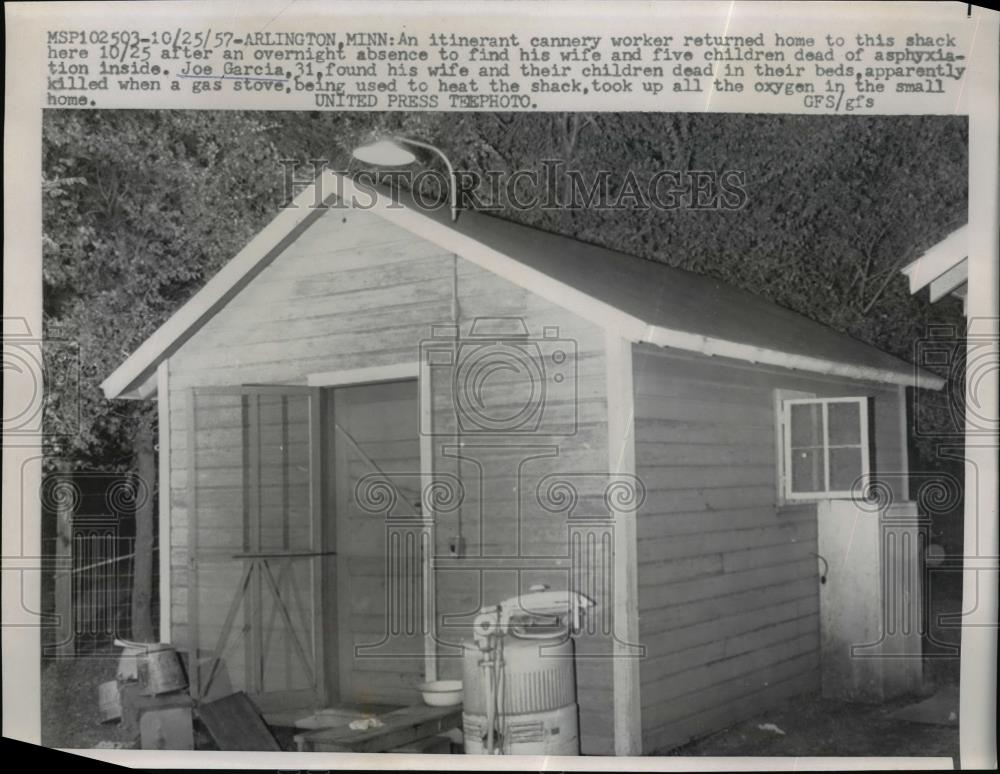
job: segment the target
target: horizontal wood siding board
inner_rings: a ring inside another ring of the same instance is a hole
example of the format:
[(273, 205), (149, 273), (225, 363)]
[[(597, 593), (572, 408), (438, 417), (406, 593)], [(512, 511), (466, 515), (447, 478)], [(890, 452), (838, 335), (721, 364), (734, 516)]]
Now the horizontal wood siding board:
[(642, 404), (641, 414), (637, 409), (637, 416), (645, 419), (700, 421), (707, 424), (728, 425), (738, 425), (767, 428), (773, 415), (773, 410), (771, 406), (762, 402), (758, 404), (722, 403), (710, 400), (658, 398), (638, 396)]
[(747, 529), (770, 526), (777, 522), (792, 530), (796, 526), (792, 521), (804, 521), (808, 516), (792, 515), (782, 515), (782, 521), (778, 522), (778, 515), (773, 506), (756, 507), (749, 505), (744, 508), (737, 507), (712, 510), (703, 509), (686, 512), (672, 512), (668, 510), (653, 512), (643, 509), (639, 533), (641, 539), (660, 539), (672, 536), (687, 536), (736, 529)]
[(786, 561), (795, 561), (810, 555), (813, 547), (810, 543), (783, 542), (775, 544), (729, 552), (708, 553), (702, 556), (684, 557), (665, 562), (650, 563), (649, 567), (644, 569), (643, 578), (639, 588), (648, 588), (652, 594), (656, 589), (687, 580), (699, 579), (757, 568), (773, 558), (775, 546), (784, 547), (788, 555)]
[(682, 604), (654, 608), (640, 611), (640, 618), (644, 622), (642, 638), (652, 637), (661, 632), (667, 632), (694, 624), (711, 621), (746, 610), (758, 610), (790, 600), (802, 598), (806, 594), (815, 595), (814, 591), (806, 586), (782, 581), (773, 585), (737, 592), (709, 599), (701, 599)]
[[(236, 335), (244, 344), (290, 342), (306, 337), (316, 338), (325, 335), (358, 335), (391, 330), (381, 309), (360, 309), (349, 315), (345, 314), (331, 315), (328, 308), (319, 306), (315, 314), (294, 314), (286, 311), (287, 319), (272, 321), (281, 325), (272, 325), (252, 331), (241, 330), (235, 319), (227, 329), (212, 332), (221, 342)], [(439, 301), (432, 303), (422, 300), (411, 303), (401, 303), (395, 307), (392, 322), (398, 324), (424, 325), (430, 314), (447, 315), (451, 301), (443, 296)]]
[[(763, 402), (759, 386), (752, 381), (720, 384), (713, 373), (704, 373), (699, 376), (696, 367), (686, 373), (684, 381), (666, 383), (659, 379), (656, 371), (647, 370), (638, 374), (639, 380), (635, 386), (636, 395), (644, 400), (650, 400), (654, 402), (677, 397), (705, 401), (735, 404), (746, 403), (752, 405)], [(693, 365), (695, 361), (687, 361)]]
[[(640, 593), (641, 611), (657, 610), (700, 600), (713, 600), (759, 588), (767, 588), (779, 583), (792, 583), (804, 579), (808, 580), (810, 571), (814, 570), (815, 558), (810, 557), (781, 561), (777, 561), (761, 566), (737, 572), (731, 572), (677, 583), (663, 584), (657, 598), (650, 600), (648, 607), (642, 604), (642, 594)], [(777, 547), (769, 553), (775, 555), (783, 553), (782, 547)]]
[(702, 646), (713, 641), (723, 641), (727, 638), (805, 616), (815, 616), (818, 612), (818, 600), (815, 594), (807, 594), (772, 603), (769, 597), (761, 607), (740, 607), (703, 621), (680, 626), (672, 626), (659, 632), (653, 632), (644, 636), (643, 643), (647, 649), (647, 661), (651, 666), (658, 660), (673, 653)]
[[(640, 564), (647, 562), (653, 564), (676, 558), (688, 558), (723, 553), (733, 553), (753, 548), (791, 546), (803, 540), (814, 542), (816, 531), (800, 521), (790, 523), (745, 526), (737, 522), (730, 530), (711, 531), (685, 536), (668, 535), (664, 537), (648, 538), (641, 543), (639, 554)], [(776, 564), (787, 563), (787, 557), (774, 557)]]
[[(709, 418), (699, 421), (689, 418), (659, 419), (641, 415), (636, 415), (641, 421), (636, 427), (637, 455), (642, 448), (651, 454), (662, 448), (669, 455), (675, 447), (685, 446), (690, 454), (700, 446), (715, 446), (730, 447), (735, 444), (760, 454), (756, 447), (773, 449), (774, 441), (761, 435), (760, 431), (770, 426), (770, 421), (761, 425), (738, 424), (732, 425), (720, 424)], [(677, 459), (676, 455), (667, 459)]]
[[(761, 690), (769, 684), (796, 676), (813, 674), (819, 662), (818, 647), (818, 634), (810, 634), (788, 640), (763, 650), (755, 651), (722, 662), (719, 669), (703, 668), (689, 670), (670, 683), (672, 690), (664, 693), (660, 702), (644, 707), (643, 717), (648, 717), (648, 728), (656, 728), (708, 709), (714, 708)], [(762, 711), (758, 707), (752, 714)]]
[(670, 491), (682, 488), (727, 487), (753, 486), (766, 478), (774, 475), (774, 465), (718, 465), (644, 465), (643, 482), (647, 490), (661, 490)]
[(647, 497), (643, 508), (655, 508), (658, 513), (725, 510), (744, 506), (749, 508), (773, 506), (775, 498), (775, 484), (759, 483), (753, 486), (710, 487), (694, 489), (687, 488), (672, 490), (653, 490), (653, 497)]
[[(728, 637), (717, 636), (707, 645), (702, 645), (650, 658), (642, 662), (642, 683), (651, 688), (645, 703), (651, 706), (680, 691), (691, 690), (690, 673), (697, 669), (703, 670), (707, 679), (718, 679), (726, 673), (726, 667), (730, 665), (736, 671), (742, 671), (744, 666), (738, 658), (760, 651), (768, 651), (792, 640), (798, 640), (802, 637), (815, 635), (815, 617), (807, 614), (795, 618), (762, 626)], [(806, 639), (807, 645), (813, 641)]]

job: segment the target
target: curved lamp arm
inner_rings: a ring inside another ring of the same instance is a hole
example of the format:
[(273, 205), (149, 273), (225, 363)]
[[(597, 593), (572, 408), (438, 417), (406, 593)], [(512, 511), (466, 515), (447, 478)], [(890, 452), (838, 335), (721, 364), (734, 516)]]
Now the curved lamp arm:
[(407, 144), (430, 151), (438, 155), (445, 162), (451, 182), (450, 198), (451, 214), (453, 222), (457, 220), (458, 214), (457, 189), (457, 181), (452, 164), (446, 155), (438, 148), (430, 144), (420, 141), (400, 136), (396, 136), (392, 138), (398, 142)]

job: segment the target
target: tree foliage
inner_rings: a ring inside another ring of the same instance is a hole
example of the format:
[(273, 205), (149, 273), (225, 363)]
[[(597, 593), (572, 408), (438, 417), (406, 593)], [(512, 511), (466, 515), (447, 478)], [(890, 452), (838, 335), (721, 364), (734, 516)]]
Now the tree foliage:
[[(265, 124), (257, 117), (227, 113), (110, 111), (106, 112), (61, 112), (45, 114), (43, 168), (43, 303), (46, 339), (70, 339), (80, 347), (81, 375), (79, 395), (49, 394), (46, 415), (50, 458), (70, 458), (76, 463), (123, 469), (131, 465), (131, 440), (140, 424), (151, 422), (151, 407), (141, 402), (107, 402), (100, 393), (98, 384), (235, 253), (274, 213), (280, 201), (280, 165)], [(75, 425), (77, 402), (82, 423)]]

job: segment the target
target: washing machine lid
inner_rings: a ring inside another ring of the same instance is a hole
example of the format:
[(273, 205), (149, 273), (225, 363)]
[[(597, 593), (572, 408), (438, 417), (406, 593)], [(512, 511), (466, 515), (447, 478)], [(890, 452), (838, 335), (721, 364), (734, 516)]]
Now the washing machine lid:
[(527, 616), (523, 617), (512, 616), (508, 624), (508, 632), (515, 637), (525, 639), (562, 639), (569, 635), (568, 623), (559, 617), (545, 618), (534, 616)]

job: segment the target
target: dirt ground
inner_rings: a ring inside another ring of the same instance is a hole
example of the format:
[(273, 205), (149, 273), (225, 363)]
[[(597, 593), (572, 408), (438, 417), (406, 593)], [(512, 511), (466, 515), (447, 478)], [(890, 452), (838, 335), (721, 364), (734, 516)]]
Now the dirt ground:
[[(886, 717), (889, 713), (912, 702), (905, 700), (873, 706), (837, 702), (810, 697), (786, 703), (777, 709), (683, 747), (670, 751), (668, 755), (710, 756), (941, 756), (958, 758), (958, 727), (928, 725), (905, 722)], [(773, 724), (785, 734), (759, 728), (766, 724)]]
[(109, 656), (92, 656), (83, 658), (43, 661), (41, 676), (41, 743), (47, 747), (92, 748), (103, 742), (130, 742), (120, 732), (118, 723), (100, 724), (100, 718), (97, 685), (115, 678), (118, 658)]
[[(656, 751), (662, 755), (720, 756), (958, 756), (958, 727), (910, 723), (887, 717), (891, 712), (921, 698), (916, 696), (878, 705), (847, 704), (810, 696), (794, 700), (740, 724), (670, 751)], [(88, 748), (103, 742), (134, 744), (136, 740), (123, 738), (118, 723), (100, 724), (97, 685), (114, 678), (118, 657), (94, 657), (51, 661), (42, 664), (42, 742), (45, 746)], [(933, 643), (958, 643), (958, 629), (935, 626), (936, 619), (932, 614), (931, 637), (925, 644), (925, 697), (938, 687), (959, 684), (959, 658), (947, 655), (946, 646)], [(948, 572), (932, 584), (933, 609), (937, 613), (952, 613), (961, 610), (961, 575)], [(768, 723), (776, 725), (784, 734), (757, 728)]]

